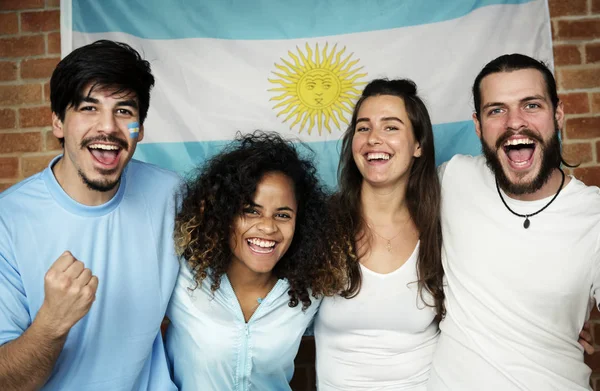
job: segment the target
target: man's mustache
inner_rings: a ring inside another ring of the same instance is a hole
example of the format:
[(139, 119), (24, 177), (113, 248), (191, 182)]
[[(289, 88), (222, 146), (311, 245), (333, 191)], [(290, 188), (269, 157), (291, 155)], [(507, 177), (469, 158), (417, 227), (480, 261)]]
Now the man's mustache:
[(116, 144), (122, 149), (127, 151), (130, 145), (124, 140), (113, 135), (100, 135), (98, 136), (86, 138), (81, 141), (81, 148), (85, 148), (90, 145), (97, 142), (103, 142)]

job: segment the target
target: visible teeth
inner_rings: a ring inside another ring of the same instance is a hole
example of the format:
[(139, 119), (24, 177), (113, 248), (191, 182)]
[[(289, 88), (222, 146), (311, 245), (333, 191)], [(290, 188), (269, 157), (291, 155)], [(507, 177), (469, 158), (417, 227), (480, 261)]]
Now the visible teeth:
[(526, 144), (524, 145), (534, 144), (534, 141), (528, 138), (518, 138), (516, 139), (510, 139), (505, 142), (504, 146), (508, 146), (521, 145)]
[(272, 241), (255, 238), (247, 239), (248, 243), (256, 245), (260, 247), (268, 248), (270, 247), (274, 247), (276, 243), (275, 241)]
[(372, 160), (379, 159), (388, 160), (390, 159), (390, 155), (386, 153), (381, 153), (381, 152), (379, 153), (368, 153), (367, 156), (367, 160)]
[(92, 144), (87, 147), (93, 149), (112, 150), (118, 150), (119, 148), (119, 147), (114, 145), (98, 144)]

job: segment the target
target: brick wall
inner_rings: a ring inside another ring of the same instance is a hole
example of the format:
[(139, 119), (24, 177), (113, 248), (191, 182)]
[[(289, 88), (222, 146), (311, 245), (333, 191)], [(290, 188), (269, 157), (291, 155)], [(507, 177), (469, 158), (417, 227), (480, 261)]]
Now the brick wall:
[(49, 104), (49, 78), (60, 57), (60, 19), (59, 0), (0, 0), (0, 191), (21, 180), (39, 171), (47, 165), (50, 159), (60, 152), (60, 146), (50, 131), (51, 119)]
[[(60, 152), (60, 147), (51, 133), (48, 83), (52, 70), (60, 58), (59, 9), (60, 0), (0, 0), (0, 191), (44, 168), (50, 159)], [(556, 73), (561, 98), (565, 104), (568, 119), (563, 134), (565, 150), (568, 158), (582, 164), (572, 172), (587, 184), (600, 185), (600, 0), (549, 0), (552, 19)], [(293, 382), (295, 390), (302, 391), (311, 389), (314, 382), (314, 341), (308, 338), (303, 344), (297, 360), (297, 372)], [(600, 391), (600, 353), (588, 359), (588, 363), (597, 371), (593, 376), (596, 390)], [(594, 333), (600, 341), (600, 314), (594, 313)]]
[[(566, 125), (563, 131), (564, 148), (568, 159), (574, 162), (581, 162), (580, 166), (571, 172), (586, 183), (600, 186), (600, 0), (549, 0), (552, 21), (556, 74), (560, 96), (565, 105)], [(586, 361), (594, 371), (591, 381), (596, 391), (600, 391), (600, 345), (596, 344), (595, 347), (598, 352), (593, 356), (587, 357)], [(600, 315), (596, 309), (592, 315), (592, 325), (594, 338), (600, 342)]]

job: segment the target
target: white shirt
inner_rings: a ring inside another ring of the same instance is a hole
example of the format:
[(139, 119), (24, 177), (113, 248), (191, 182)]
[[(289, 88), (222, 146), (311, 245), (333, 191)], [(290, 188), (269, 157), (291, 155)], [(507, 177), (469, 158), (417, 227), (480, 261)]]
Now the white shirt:
[[(513, 215), (502, 203), (497, 192), (494, 177), (482, 157), (457, 156), (447, 164), (442, 179), (442, 225), (444, 238), (443, 261), (447, 282), (445, 289), (447, 316), (440, 326), (441, 334), (434, 360), (429, 391), (480, 390), (500, 391), (533, 390), (589, 390), (590, 369), (584, 364), (582, 347), (578, 343), (578, 335), (587, 317), (594, 297), (598, 299), (600, 280), (600, 191), (572, 178), (553, 203), (540, 213), (530, 218), (531, 225), (527, 230), (523, 226), (524, 218)], [(533, 213), (548, 203), (552, 197), (530, 202), (518, 201), (502, 195), (511, 209), (522, 214)]]
[[(378, 274), (361, 265), (362, 286), (357, 297), (346, 299), (339, 296), (324, 298), (315, 321), (317, 387), (320, 391), (331, 390), (424, 390), (438, 334), (438, 327), (434, 321), (435, 309), (425, 305), (418, 294), (416, 265), (419, 243), (410, 257), (399, 269), (387, 274)], [(427, 301), (433, 303), (431, 297), (426, 295)]]

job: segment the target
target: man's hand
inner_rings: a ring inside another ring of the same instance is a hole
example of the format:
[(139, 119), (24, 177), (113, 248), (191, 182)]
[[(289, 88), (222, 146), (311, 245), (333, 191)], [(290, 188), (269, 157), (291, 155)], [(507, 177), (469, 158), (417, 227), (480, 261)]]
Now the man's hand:
[(591, 333), (591, 326), (588, 320), (584, 324), (583, 328), (580, 333), (578, 342), (582, 345), (586, 353), (590, 355), (595, 353), (595, 350), (593, 346), (593, 339)]
[(98, 278), (92, 275), (91, 270), (86, 268), (82, 262), (77, 260), (69, 251), (65, 251), (54, 263), (46, 273), (44, 286), (45, 294), (44, 301), (35, 320), (44, 325), (44, 329), (53, 334), (54, 338), (61, 338), (67, 335), (69, 331), (81, 318), (87, 314), (94, 300), (98, 284)]

